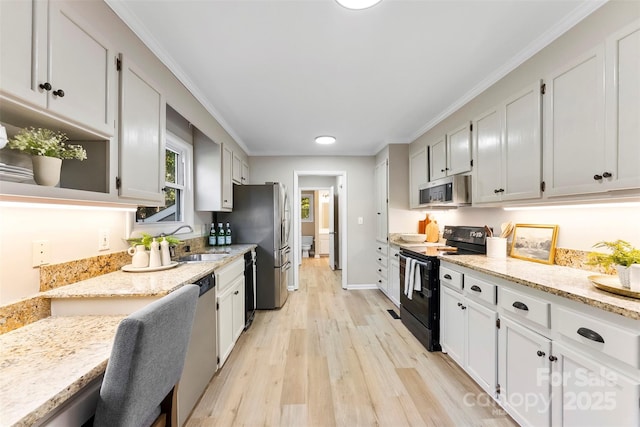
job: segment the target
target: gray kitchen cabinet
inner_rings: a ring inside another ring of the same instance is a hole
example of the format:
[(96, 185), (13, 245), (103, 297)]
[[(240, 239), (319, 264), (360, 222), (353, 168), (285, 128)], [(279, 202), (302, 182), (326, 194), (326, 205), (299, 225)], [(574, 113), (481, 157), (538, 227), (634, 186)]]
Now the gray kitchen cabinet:
[(229, 211), (232, 206), (233, 183), (231, 174), (232, 160), (232, 152), (222, 144), (216, 143), (199, 130), (194, 128), (194, 205), (196, 211)]
[(242, 184), (242, 159), (236, 152), (232, 152), (232, 182), (238, 184)]
[(464, 124), (446, 134), (446, 136), (430, 144), (430, 162), (429, 175), (430, 181), (453, 175), (469, 172), (471, 169), (471, 133), (469, 124)]
[(242, 163), (242, 171), (241, 182), (243, 185), (247, 185), (250, 183), (249, 178), (250, 170), (249, 172), (249, 167), (248, 163), (243, 160)]
[(222, 366), (232, 351), (236, 342), (243, 330), (245, 323), (244, 318), (245, 314), (244, 275), (244, 259), (239, 259), (228, 265), (216, 272), (217, 300), (216, 308), (217, 312), (217, 329), (218, 367)]
[(122, 55), (120, 76), (119, 165), (118, 185), (120, 198), (155, 205), (164, 205), (165, 197), (163, 192), (165, 171), (165, 140), (166, 104), (163, 95), (149, 77), (128, 58)]
[(388, 159), (386, 158), (376, 165), (374, 174), (375, 186), (376, 227), (376, 240), (379, 242), (387, 242), (388, 228)]
[(427, 148), (426, 146), (415, 152), (410, 154), (409, 159), (409, 208), (415, 208), (419, 207), (419, 186), (428, 182), (427, 159)]
[(542, 168), (541, 158), (542, 154), (541, 124), (541, 83), (538, 81), (481, 115), (473, 121), (473, 155), (474, 159), (473, 178), (473, 204), (541, 198), (541, 188), (540, 188)]
[[(75, 13), (73, 2), (52, 1), (48, 2), (34, 0), (20, 2), (14, 1), (0, 2), (1, 27), (0, 40), (3, 57), (12, 60), (3, 60), (1, 67), (0, 91), (9, 104), (2, 109), (13, 108), (23, 105), (36, 108), (46, 115), (106, 137), (114, 135), (113, 106), (113, 83), (115, 68), (115, 56), (106, 38), (97, 32), (93, 26)], [(28, 114), (24, 109), (20, 114)]]
[(232, 166), (233, 158), (233, 151), (223, 144), (222, 151), (222, 163), (221, 167), (222, 179), (222, 197), (221, 204), (222, 210), (231, 210), (233, 206), (233, 164)]

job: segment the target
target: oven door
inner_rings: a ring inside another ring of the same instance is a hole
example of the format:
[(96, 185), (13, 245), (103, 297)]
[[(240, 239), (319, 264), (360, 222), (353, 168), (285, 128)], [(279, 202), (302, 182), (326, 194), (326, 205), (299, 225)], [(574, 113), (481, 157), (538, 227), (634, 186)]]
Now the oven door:
[[(421, 287), (420, 291), (413, 290), (411, 300), (405, 293), (405, 277), (407, 273), (407, 257), (401, 254), (400, 259), (400, 265), (401, 305), (428, 329), (432, 330), (438, 324), (438, 301), (437, 278), (437, 260), (421, 261), (415, 267), (420, 269)], [(434, 275), (436, 279), (436, 283), (434, 286)]]

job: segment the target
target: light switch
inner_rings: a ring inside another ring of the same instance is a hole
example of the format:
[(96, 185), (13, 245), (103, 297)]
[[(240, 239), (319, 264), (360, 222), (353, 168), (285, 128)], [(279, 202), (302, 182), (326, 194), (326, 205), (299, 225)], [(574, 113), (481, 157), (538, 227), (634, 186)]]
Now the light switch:
[(358, 217), (357, 220), (358, 225), (362, 225), (363, 223), (363, 217)]
[(109, 229), (101, 229), (100, 231), (99, 229), (98, 246), (98, 251), (102, 251), (110, 249), (110, 236)]

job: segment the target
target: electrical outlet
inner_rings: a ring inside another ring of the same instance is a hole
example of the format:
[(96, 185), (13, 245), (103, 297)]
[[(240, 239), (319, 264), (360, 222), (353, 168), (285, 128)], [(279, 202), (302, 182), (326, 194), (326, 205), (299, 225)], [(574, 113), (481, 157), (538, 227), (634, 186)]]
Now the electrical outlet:
[(110, 248), (110, 236), (109, 229), (100, 229), (99, 231), (98, 242), (98, 250), (100, 251), (109, 250)]
[(33, 252), (32, 267), (38, 267), (50, 263), (50, 242), (45, 240), (41, 240), (37, 241), (33, 241)]

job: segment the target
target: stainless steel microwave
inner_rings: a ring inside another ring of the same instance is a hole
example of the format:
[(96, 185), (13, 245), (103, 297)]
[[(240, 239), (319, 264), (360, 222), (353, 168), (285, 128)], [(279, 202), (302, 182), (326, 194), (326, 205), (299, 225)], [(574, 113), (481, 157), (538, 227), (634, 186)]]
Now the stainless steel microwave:
[(455, 175), (433, 181), (423, 185), (419, 186), (419, 207), (454, 207), (467, 205), (471, 204), (471, 175)]

